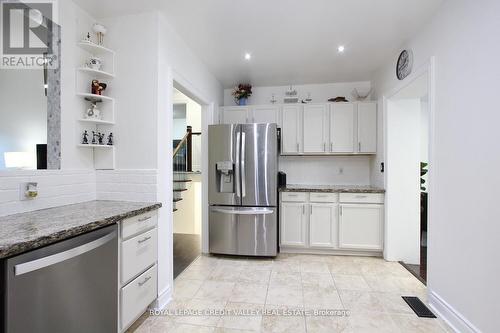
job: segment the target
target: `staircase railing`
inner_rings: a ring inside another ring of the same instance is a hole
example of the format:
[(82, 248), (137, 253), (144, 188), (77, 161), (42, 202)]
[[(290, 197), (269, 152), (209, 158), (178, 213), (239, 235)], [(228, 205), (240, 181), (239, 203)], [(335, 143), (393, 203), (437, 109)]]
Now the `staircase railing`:
[(192, 156), (193, 152), (192, 145), (192, 136), (195, 135), (197, 136), (201, 135), (201, 132), (193, 132), (191, 126), (187, 126), (186, 134), (184, 136), (180, 141), (174, 139), (173, 164), (173, 171), (181, 171), (192, 172)]

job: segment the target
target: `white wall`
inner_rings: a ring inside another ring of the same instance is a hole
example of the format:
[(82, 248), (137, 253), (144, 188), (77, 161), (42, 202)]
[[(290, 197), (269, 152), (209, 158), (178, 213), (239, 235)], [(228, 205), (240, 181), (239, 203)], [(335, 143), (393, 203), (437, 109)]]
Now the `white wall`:
[[(341, 96), (345, 97), (350, 101), (354, 100), (351, 93), (354, 88), (357, 88), (360, 93), (365, 93), (369, 91), (371, 87), (371, 83), (368, 81), (364, 81), (360, 82), (347, 82), (320, 84), (315, 84), (293, 85), (293, 88), (298, 91), (299, 100), (306, 99), (309, 92), (314, 102), (326, 102), (329, 98)], [(248, 101), (248, 104), (256, 105), (261, 104), (269, 104), (273, 93), (278, 103), (283, 103), (283, 100), (285, 93), (289, 88), (289, 86), (271, 86), (267, 87), (259, 86), (252, 89), (253, 94)], [(235, 105), (234, 99), (231, 94), (233, 89), (224, 89), (224, 105), (228, 106)]]
[[(497, 298), (500, 293), (498, 278), (500, 271), (498, 256), (500, 252), (498, 217), (500, 213), (497, 190), (500, 185), (500, 156), (498, 152), (500, 114), (496, 99), (500, 69), (498, 36), (500, 32), (500, 2), (493, 0), (476, 1), (458, 0), (447, 0), (427, 26), (403, 46), (413, 49), (415, 69), (423, 65), (435, 55), (435, 89), (434, 138), (430, 169), (431, 192), (429, 196), (428, 283), (432, 305), (462, 332), (474, 331), (495, 332), (500, 326), (500, 303)], [(374, 74), (373, 83), (379, 99), (398, 84), (394, 74), (397, 53), (386, 65)], [(377, 174), (375, 165), (374, 178), (382, 183), (383, 175)], [(378, 161), (383, 160), (383, 154), (379, 154)]]
[(279, 170), (284, 171), (287, 175), (287, 184), (333, 185), (370, 185), (370, 157), (364, 156), (334, 156), (336, 157), (327, 156), (323, 157), (319, 156), (280, 156), (279, 161)]
[(421, 140), (420, 119), (421, 111), (420, 98), (416, 99), (390, 100), (387, 109), (387, 126), (386, 131), (387, 143), (386, 170), (387, 174), (386, 187), (386, 219), (384, 257), (391, 261), (402, 261), (408, 264), (420, 264), (420, 166)]

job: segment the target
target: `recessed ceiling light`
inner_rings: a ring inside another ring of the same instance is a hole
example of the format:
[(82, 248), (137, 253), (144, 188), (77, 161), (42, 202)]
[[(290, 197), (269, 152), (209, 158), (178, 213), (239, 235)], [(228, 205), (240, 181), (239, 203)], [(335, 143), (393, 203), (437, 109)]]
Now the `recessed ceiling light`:
[(251, 54), (249, 53), (245, 53), (244, 57), (246, 61), (247, 60), (250, 60), (251, 58)]
[(339, 53), (343, 53), (345, 49), (346, 48), (342, 45), (338, 46), (338, 51)]

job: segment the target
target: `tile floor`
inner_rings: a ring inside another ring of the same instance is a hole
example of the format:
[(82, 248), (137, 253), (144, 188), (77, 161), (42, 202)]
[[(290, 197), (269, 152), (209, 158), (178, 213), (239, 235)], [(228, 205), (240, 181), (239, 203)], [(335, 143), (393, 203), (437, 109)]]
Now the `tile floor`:
[[(399, 264), (378, 258), (316, 255), (281, 255), (275, 259), (246, 259), (206, 256), (200, 257), (175, 279), (173, 301), (168, 305), (168, 310), (206, 310), (213, 309), (229, 311), (229, 315), (208, 315), (204, 312), (199, 316), (162, 315), (156, 316), (143, 315), (129, 331), (134, 332), (213, 332), (217, 333), (276, 332), (397, 332), (412, 333), (453, 332), (439, 319), (419, 319), (399, 296), (404, 295), (417, 295), (426, 303), (426, 287)], [(347, 310), (349, 316), (315, 316), (310, 311), (316, 309)], [(241, 310), (249, 312), (245, 317), (234, 313)]]

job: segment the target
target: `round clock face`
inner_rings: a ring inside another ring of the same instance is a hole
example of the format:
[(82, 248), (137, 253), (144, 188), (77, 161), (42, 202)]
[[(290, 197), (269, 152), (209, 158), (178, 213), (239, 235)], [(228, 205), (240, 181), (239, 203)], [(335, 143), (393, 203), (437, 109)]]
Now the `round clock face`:
[(409, 50), (403, 50), (399, 56), (397, 63), (396, 69), (397, 79), (402, 80), (410, 74), (412, 69), (413, 61), (412, 52)]

